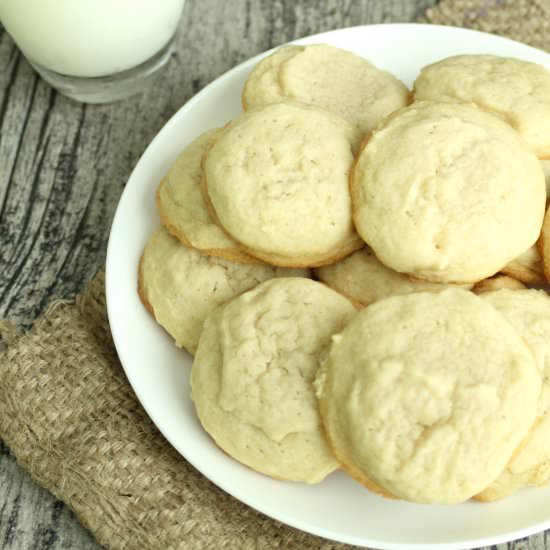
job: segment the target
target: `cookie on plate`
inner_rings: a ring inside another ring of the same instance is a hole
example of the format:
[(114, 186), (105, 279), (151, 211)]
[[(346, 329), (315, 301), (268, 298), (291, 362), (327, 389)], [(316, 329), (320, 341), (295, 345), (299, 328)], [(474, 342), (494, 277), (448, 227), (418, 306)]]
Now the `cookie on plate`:
[(486, 292), (491, 292), (503, 289), (514, 290), (526, 289), (525, 284), (510, 276), (497, 274), (497, 275), (483, 280), (477, 283), (473, 286), (472, 291), (476, 294), (482, 294)]
[[(388, 296), (406, 294), (422, 291), (440, 291), (450, 285), (412, 279), (407, 276), (392, 270), (380, 262), (368, 246), (335, 263), (315, 269), (315, 274), (319, 280), (345, 295), (351, 297), (365, 306)], [(472, 285), (464, 285), (466, 289)]]
[(533, 245), (519, 256), (502, 268), (501, 272), (521, 282), (529, 284), (546, 284), (546, 279), (544, 273), (542, 258), (539, 249), (537, 245)]
[(340, 331), (356, 312), (352, 304), (338, 293), (317, 282), (300, 278), (283, 278), (265, 282), (215, 310), (206, 320), (191, 373), (191, 396), (203, 427), (226, 453), (247, 466), (275, 478), (312, 483), (319, 482), (339, 466), (325, 440), (312, 383), (321, 358), (326, 351), (333, 333)]
[(258, 263), (256, 259), (242, 251), (236, 242), (227, 235), (212, 219), (204, 202), (200, 186), (202, 175), (201, 159), (210, 144), (221, 131), (219, 128), (203, 133), (185, 148), (158, 187), (156, 197), (157, 206), (163, 225), (186, 246), (198, 249), (205, 254), (217, 256), (233, 261), (243, 263)]
[(493, 275), (535, 243), (539, 235), (545, 207), (545, 182), (540, 162), (510, 126), (497, 117), (472, 106), (456, 103), (417, 102), (392, 115), (373, 132), (358, 156), (350, 184), (356, 229), (382, 262), (392, 269), (422, 279), (438, 282), (473, 283)]
[(514, 127), (525, 141), (540, 158), (550, 158), (550, 73), (544, 66), (523, 60), (489, 55), (461, 55), (444, 59), (423, 68), (414, 84), (414, 97), (419, 100), (452, 101), (472, 102), (481, 108), (497, 114)]
[(304, 46), (298, 46), (292, 45), (279, 48), (274, 52), (260, 61), (251, 72), (245, 83), (242, 94), (242, 105), (244, 110), (247, 110), (271, 104), (280, 102), (286, 99), (279, 81), (279, 72), (281, 64), (303, 50)]
[(351, 52), (325, 44), (314, 44), (305, 46), (294, 46), (282, 48), (258, 64), (251, 74), (245, 86), (243, 94), (243, 105), (247, 108), (260, 106), (287, 98), (316, 106), (338, 114), (366, 133), (376, 126), (380, 120), (390, 113), (408, 104), (408, 90), (404, 84), (389, 72), (379, 69), (367, 60)]
[(545, 177), (546, 183), (546, 187), (547, 201), (549, 200), (550, 196), (550, 160), (541, 160), (541, 163)]
[(423, 292), (386, 298), (368, 306), (356, 315), (340, 334), (335, 336), (327, 358), (318, 371), (316, 385), (322, 418), (330, 445), (341, 464), (357, 479), (371, 480), (397, 497), (420, 503), (457, 503), (468, 499), (488, 486), (501, 472), (534, 423), (538, 410), (541, 379), (533, 354), (512, 325), (489, 304), (469, 291), (458, 289), (447, 289), (438, 293)]
[(204, 320), (208, 314), (220, 304), (268, 279), (283, 276), (309, 276), (308, 270), (293, 270), (277, 268), (260, 263), (252, 265), (234, 263), (217, 257), (203, 255), (196, 251), (183, 245), (164, 228), (160, 226), (148, 241), (140, 261), (138, 277), (138, 292), (143, 303), (158, 323), (172, 336), (179, 347), (183, 347), (192, 354), (195, 352)]
[(316, 266), (334, 262), (364, 245), (353, 228), (348, 182), (349, 173), (360, 137), (358, 130), (337, 115), (301, 104), (280, 103), (245, 113), (234, 120), (211, 146), (203, 161), (204, 176), (203, 191), (213, 216), (227, 232), (247, 253), (271, 264), (292, 267)]
[(483, 294), (483, 298), (502, 314), (512, 325), (524, 339), (534, 353), (543, 380), (541, 394), (539, 400), (538, 419), (519, 450), (496, 480), (475, 497), (479, 500), (490, 501), (504, 497), (527, 485), (544, 485), (550, 480), (550, 298), (544, 291), (531, 289), (518, 291), (503, 290)]
[(537, 244), (542, 258), (543, 268), (544, 274), (547, 281), (550, 282), (550, 206), (546, 212), (539, 240)]

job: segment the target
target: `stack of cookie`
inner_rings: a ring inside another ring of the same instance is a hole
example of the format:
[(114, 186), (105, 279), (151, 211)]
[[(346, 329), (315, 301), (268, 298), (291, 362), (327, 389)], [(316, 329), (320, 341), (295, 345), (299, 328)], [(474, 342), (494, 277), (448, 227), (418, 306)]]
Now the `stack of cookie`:
[(221, 128), (204, 133), (185, 149), (156, 191), (162, 225), (147, 243), (139, 267), (139, 294), (147, 309), (180, 345), (195, 355), (191, 376), (192, 397), (201, 424), (224, 451), (249, 467), (275, 478), (315, 483), (340, 466), (368, 488), (389, 497), (427, 503), (454, 503), (468, 499), (495, 500), (527, 485), (547, 483), (550, 477), (550, 298), (543, 291), (526, 289), (524, 284), (545, 283), (550, 266), (550, 214), (543, 225), (550, 152), (550, 72), (534, 63), (491, 56), (458, 56), (424, 67), (411, 92), (394, 76), (351, 53), (324, 44), (283, 47), (256, 65), (243, 88), (244, 113)]

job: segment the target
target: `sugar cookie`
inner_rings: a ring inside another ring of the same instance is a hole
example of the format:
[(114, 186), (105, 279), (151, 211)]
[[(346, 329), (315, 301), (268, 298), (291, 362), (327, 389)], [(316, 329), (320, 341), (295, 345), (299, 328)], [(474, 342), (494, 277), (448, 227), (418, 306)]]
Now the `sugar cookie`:
[(310, 273), (306, 270), (293, 270), (277, 268), (263, 264), (248, 265), (235, 263), (219, 258), (206, 256), (183, 245), (164, 228), (160, 227), (152, 236), (145, 247), (139, 266), (138, 289), (141, 300), (156, 320), (174, 339), (177, 345), (194, 354), (205, 317), (218, 305), (266, 280), (276, 277), (296, 275), (305, 277)]
[(350, 186), (353, 203), (355, 225), (358, 232), (385, 265), (418, 278), (439, 282), (472, 283), (491, 276), (534, 244), (539, 236), (545, 206), (545, 184), (541, 164), (510, 126), (497, 117), (471, 106), (455, 103), (414, 102), (411, 106), (391, 115), (370, 137), (357, 159)]
[(242, 101), (243, 109), (247, 110), (271, 104), (280, 102), (286, 99), (281, 87), (279, 80), (279, 72), (281, 64), (303, 50), (304, 46), (286, 46), (278, 49), (270, 55), (262, 59), (254, 68), (247, 79), (244, 86), (242, 94)]
[(550, 198), (550, 160), (541, 160), (541, 163), (545, 177), (546, 186), (546, 190), (547, 202)]
[(300, 278), (284, 278), (263, 283), (216, 310), (206, 320), (191, 373), (191, 396), (203, 427), (226, 453), (255, 470), (276, 478), (311, 483), (318, 482), (339, 466), (325, 441), (312, 383), (321, 357), (326, 351), (332, 334), (342, 329), (356, 311), (348, 300), (320, 283)]
[(543, 267), (545, 277), (548, 282), (550, 282), (550, 206), (546, 212), (540, 236), (538, 243), (539, 251), (542, 257)]
[[(392, 270), (380, 262), (368, 246), (335, 263), (315, 269), (315, 273), (318, 279), (338, 291), (366, 305), (392, 295), (407, 294), (422, 291), (440, 291), (450, 285), (411, 279), (407, 276)], [(472, 285), (464, 285), (466, 289)]]
[(233, 121), (208, 151), (203, 164), (204, 171), (203, 190), (212, 213), (226, 231), (250, 254), (271, 264), (296, 267), (321, 265), (335, 261), (363, 245), (354, 229), (351, 216), (351, 202), (348, 189), (348, 177), (353, 159), (353, 152), (360, 139), (359, 132), (343, 119), (333, 114), (305, 105), (281, 103), (245, 113)]
[(289, 99), (316, 106), (340, 115), (365, 133), (373, 128), (388, 114), (408, 104), (408, 90), (404, 84), (388, 71), (380, 70), (367, 60), (351, 52), (325, 44), (314, 44), (305, 46), (287, 46), (279, 49), (256, 65), (245, 84), (242, 99), (245, 110)]
[(201, 135), (185, 148), (158, 187), (156, 197), (157, 205), (163, 225), (186, 246), (195, 248), (206, 254), (217, 256), (230, 260), (242, 263), (255, 263), (259, 261), (241, 250), (237, 243), (226, 234), (212, 219), (204, 202), (200, 186), (202, 175), (201, 159), (205, 151), (221, 130), (209, 130)]
[(477, 295), (487, 292), (497, 291), (502, 289), (517, 290), (526, 288), (524, 284), (510, 276), (504, 275), (498, 275), (483, 280), (475, 284), (472, 290)]
[(538, 419), (526, 440), (498, 478), (475, 497), (480, 500), (491, 501), (504, 497), (527, 485), (544, 485), (550, 480), (550, 298), (544, 291), (532, 290), (502, 290), (484, 294), (483, 298), (500, 312), (515, 328), (528, 344), (534, 354), (543, 379), (542, 389), (539, 401)]
[(438, 293), (419, 293), (390, 297), (370, 305), (356, 315), (340, 334), (335, 336), (327, 358), (317, 373), (316, 384), (322, 418), (330, 445), (341, 464), (357, 479), (365, 477), (398, 497), (419, 503), (458, 503), (470, 498), (488, 486), (500, 473), (533, 424), (538, 410), (537, 403), (541, 388), (541, 379), (533, 354), (511, 324), (488, 303), (470, 292), (458, 289), (448, 289)]
[(540, 158), (550, 158), (550, 72), (544, 66), (523, 60), (489, 55), (462, 55), (447, 58), (423, 68), (414, 84), (414, 95), (417, 100), (454, 101), (473, 102), (481, 108), (499, 115), (517, 130), (524, 140)]
[(316, 44), (307, 46), (280, 66), (279, 77), (281, 88), (287, 97), (337, 113), (366, 133), (373, 129), (384, 117), (408, 103), (408, 88), (391, 73), (379, 69), (367, 60), (351, 52), (325, 44)]
[(514, 278), (524, 283), (531, 284), (542, 284), (546, 283), (546, 279), (544, 275), (543, 263), (541, 255), (537, 245), (533, 245), (523, 253), (502, 268), (501, 272)]

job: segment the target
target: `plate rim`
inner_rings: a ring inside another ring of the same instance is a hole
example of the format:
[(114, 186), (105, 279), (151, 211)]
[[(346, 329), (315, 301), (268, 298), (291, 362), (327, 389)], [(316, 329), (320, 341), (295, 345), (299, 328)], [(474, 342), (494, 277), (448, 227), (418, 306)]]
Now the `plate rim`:
[(232, 497), (264, 515), (304, 532), (337, 542), (383, 550), (418, 550), (431, 549), (458, 550), (508, 542), (538, 533), (550, 528), (550, 513), (547, 520), (525, 528), (503, 534), (453, 542), (402, 543), (373, 539), (367, 539), (344, 534), (337, 534), (316, 526), (305, 527), (292, 517), (278, 511), (268, 510), (254, 501), (241, 495), (237, 496), (224, 480), (219, 477), (204, 472), (200, 465), (180, 451), (178, 444), (172, 441), (153, 410), (144, 403), (140, 390), (132, 379), (131, 370), (123, 359), (124, 346), (115, 312), (116, 289), (113, 283), (113, 261), (115, 236), (120, 220), (122, 207), (132, 192), (132, 181), (140, 171), (143, 160), (149, 150), (161, 135), (169, 131), (187, 111), (191, 111), (219, 80), (228, 80), (233, 73), (241, 71), (248, 65), (252, 65), (278, 48), (290, 44), (306, 44), (335, 35), (350, 32), (368, 31), (377, 28), (413, 28), (447, 31), (463, 34), (482, 35), (515, 46), (520, 46), (538, 55), (542, 54), (547, 57), (550, 64), (550, 53), (507, 37), (467, 28), (426, 23), (380, 23), (344, 27), (301, 37), (274, 47), (247, 59), (219, 75), (177, 109), (156, 133), (144, 149), (130, 174), (120, 197), (112, 220), (107, 247), (105, 270), (105, 290), (108, 321), (117, 355), (127, 380), (140, 404), (167, 442), (190, 464), (202, 475)]

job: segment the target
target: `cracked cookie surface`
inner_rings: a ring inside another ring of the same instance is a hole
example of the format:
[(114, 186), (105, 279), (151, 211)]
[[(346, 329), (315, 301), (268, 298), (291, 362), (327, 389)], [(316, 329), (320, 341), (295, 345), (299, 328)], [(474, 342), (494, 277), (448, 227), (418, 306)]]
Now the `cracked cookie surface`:
[(387, 71), (379, 69), (366, 59), (351, 52), (326, 44), (312, 44), (305, 46), (287, 46), (279, 49), (256, 65), (245, 84), (243, 95), (243, 107), (247, 109), (287, 100), (299, 101), (338, 114), (360, 129), (363, 134), (371, 130), (387, 115), (408, 104), (408, 89), (399, 79)]
[(321, 357), (326, 351), (332, 334), (341, 330), (357, 311), (348, 300), (324, 285), (307, 279), (283, 278), (263, 283), (219, 308), (207, 318), (191, 373), (191, 395), (202, 425), (222, 449), (237, 460), (260, 472), (276, 478), (313, 483), (320, 481), (339, 466), (324, 439), (316, 400), (312, 384)]
[(310, 271), (303, 269), (290, 269), (278, 268), (259, 263), (250, 265), (234, 263), (221, 258), (203, 255), (197, 251), (183, 245), (164, 228), (160, 227), (150, 238), (143, 252), (138, 271), (138, 289), (141, 300), (155, 319), (174, 339), (179, 347), (183, 347), (192, 354), (195, 352), (204, 320), (209, 312), (222, 303), (266, 280), (279, 276), (308, 276)]
[(200, 186), (202, 175), (201, 161), (204, 154), (214, 139), (221, 133), (222, 129), (214, 129), (203, 133), (186, 147), (176, 160), (170, 170), (157, 189), (156, 202), (163, 225), (186, 246), (198, 249), (203, 253), (242, 263), (257, 263), (256, 259), (251, 257), (239, 248), (237, 243), (226, 234), (214, 221), (210, 215), (204, 201)]
[(550, 126), (550, 72), (544, 66), (523, 60), (489, 55), (462, 55), (444, 59), (423, 68), (414, 85), (414, 95), (417, 100), (453, 101), (472, 102), (481, 108), (497, 114), (514, 127), (525, 141), (540, 158), (550, 158), (550, 134), (548, 130)]
[(533, 352), (542, 377), (542, 388), (539, 400), (538, 418), (521, 447), (497, 479), (482, 492), (475, 497), (479, 500), (490, 501), (504, 497), (527, 485), (545, 485), (550, 479), (550, 297), (543, 291), (531, 289), (523, 290), (502, 290), (483, 294), (483, 298), (502, 314), (512, 324), (527, 343)]
[(351, 178), (351, 190), (355, 224), (358, 232), (384, 264), (399, 272), (407, 273), (417, 278), (440, 282), (471, 283), (491, 276), (534, 244), (539, 236), (545, 208), (545, 183), (541, 163), (510, 126), (497, 117), (472, 106), (453, 103), (417, 102), (391, 116), (373, 132), (358, 156)]
[(244, 85), (242, 95), (242, 102), (244, 110), (247, 110), (283, 101), (285, 98), (279, 79), (279, 71), (282, 64), (305, 48), (301, 46), (286, 46), (278, 49), (274, 52), (260, 61), (251, 72)]
[(204, 172), (203, 191), (211, 212), (220, 224), (248, 253), (270, 264), (293, 267), (315, 266), (333, 262), (361, 247), (362, 243), (353, 227), (348, 182), (349, 173), (360, 138), (359, 131), (339, 116), (310, 106), (293, 103), (280, 103), (245, 113), (233, 120), (209, 150), (203, 162)]
[(316, 385), (323, 421), (331, 447), (344, 468), (355, 478), (372, 481), (396, 497), (422, 503), (454, 503), (466, 500), (487, 487), (500, 473), (533, 424), (538, 410), (537, 403), (541, 388), (541, 379), (533, 354), (510, 323), (487, 302), (465, 290), (448, 289), (438, 293), (419, 293), (387, 298), (370, 305), (356, 315), (341, 334), (335, 336), (327, 358), (318, 371)]

